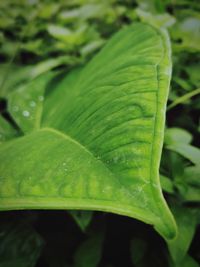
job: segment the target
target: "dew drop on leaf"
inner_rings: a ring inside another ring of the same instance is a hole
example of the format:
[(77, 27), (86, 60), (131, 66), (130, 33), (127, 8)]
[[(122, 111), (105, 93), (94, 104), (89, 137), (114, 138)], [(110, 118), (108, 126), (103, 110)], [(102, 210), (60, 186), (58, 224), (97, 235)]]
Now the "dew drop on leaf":
[(30, 112), (26, 110), (25, 109), (22, 113), (24, 117), (29, 117), (30, 116)]
[(30, 107), (35, 107), (36, 105), (37, 104), (33, 101), (30, 102)]

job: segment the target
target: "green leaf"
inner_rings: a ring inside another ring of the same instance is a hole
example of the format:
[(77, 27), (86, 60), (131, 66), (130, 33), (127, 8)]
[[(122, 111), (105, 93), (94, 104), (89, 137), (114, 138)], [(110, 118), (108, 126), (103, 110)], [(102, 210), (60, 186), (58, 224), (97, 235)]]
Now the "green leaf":
[(188, 255), (187, 254), (183, 260), (180, 265), (176, 266), (177, 267), (198, 267), (200, 266), (199, 263), (190, 256)]
[(192, 141), (192, 135), (187, 131), (181, 128), (167, 128), (165, 132), (165, 136), (164, 141), (166, 145), (171, 145), (179, 143), (188, 144)]
[(6, 140), (12, 139), (13, 137), (17, 136), (17, 130), (13, 128), (11, 124), (1, 115), (0, 116), (0, 143), (5, 141)]
[(158, 14), (156, 15), (149, 12), (147, 12), (141, 9), (137, 8), (136, 11), (136, 12), (138, 16), (141, 20), (141, 21), (151, 23), (149, 24), (154, 25), (160, 27), (170, 27), (175, 23), (176, 19), (174, 17), (167, 13)]
[(182, 179), (182, 183), (181, 185), (181, 181), (176, 181), (178, 182), (176, 185), (179, 190), (179, 192), (184, 200), (187, 201), (191, 201), (195, 202), (196, 201), (200, 201), (200, 182), (199, 178), (200, 170), (200, 165), (194, 165), (196, 166), (191, 166), (184, 169), (184, 171)]
[(0, 266), (3, 267), (34, 267), (40, 254), (41, 250), (43, 246), (43, 241), (41, 237), (26, 223), (15, 222), (11, 222), (6, 224), (1, 222), (0, 248)]
[(137, 238), (133, 238), (135, 239), (131, 241), (130, 250), (132, 263), (137, 267), (144, 267), (146, 266), (145, 259), (145, 255), (147, 251), (148, 247), (146, 242), (144, 240)]
[(197, 215), (198, 215), (197, 211), (189, 208), (181, 207), (180, 207), (173, 205), (173, 213), (176, 219), (178, 228), (178, 234), (176, 239), (171, 241), (168, 241), (168, 245), (169, 251), (173, 260), (176, 264), (180, 264), (183, 260), (186, 255), (192, 241), (193, 237), (195, 233), (195, 229), (197, 224)]
[(200, 94), (200, 88), (198, 88), (194, 90), (193, 91), (186, 94), (180, 97), (175, 99), (176, 100), (169, 105), (167, 110), (169, 110), (173, 108), (179, 104), (183, 104), (185, 102), (189, 100), (193, 97), (199, 94)]
[(192, 184), (191, 185), (200, 187), (200, 181), (199, 177), (200, 171), (200, 165), (194, 165), (196, 166), (191, 166), (184, 169), (184, 179), (188, 184)]
[(99, 231), (92, 235), (81, 244), (76, 251), (75, 255), (74, 256), (74, 267), (97, 267), (99, 262), (100, 262), (102, 251), (102, 247), (104, 238), (104, 234), (103, 231)]
[(78, 59), (72, 56), (58, 56), (60, 57), (48, 59), (37, 64), (32, 68), (32, 73), (31, 71), (32, 78), (35, 78), (40, 75), (52, 70), (53, 69), (60, 66), (61, 65), (69, 64), (74, 65), (76, 63), (78, 63)]
[(200, 202), (200, 189), (199, 187), (195, 187), (188, 185), (185, 186), (181, 184), (177, 184), (176, 186), (178, 189), (180, 194), (185, 202)]
[(163, 190), (168, 193), (174, 193), (174, 188), (173, 181), (169, 178), (163, 175), (160, 175), (161, 185)]
[(193, 52), (194, 51), (199, 51), (200, 49), (198, 43), (199, 45), (200, 39), (200, 20), (199, 18), (191, 17), (185, 17), (183, 21), (179, 21), (172, 29), (171, 33), (173, 38), (176, 40), (180, 39), (181, 41), (181, 43), (176, 45), (178, 46), (176, 48), (179, 50), (188, 50)]
[(82, 26), (76, 30), (72, 31), (70, 28), (58, 26), (59, 25), (55, 25), (51, 24), (53, 25), (49, 25), (47, 31), (48, 29), (49, 34), (54, 37), (54, 38), (63, 42), (67, 45), (71, 46), (78, 45), (84, 43), (86, 34), (87, 26), (86, 24), (82, 24)]
[(199, 75), (200, 65), (199, 63), (193, 63), (192, 65), (186, 66), (186, 68), (185, 69), (190, 78), (191, 81), (194, 85), (195, 86), (198, 88), (200, 87), (200, 79)]
[(32, 80), (27, 84), (22, 85), (19, 89), (10, 94), (9, 97), (8, 108), (10, 113), (15, 120), (15, 121), (24, 133), (32, 131), (40, 128), (41, 124), (41, 119), (43, 111), (43, 104), (45, 91), (45, 87), (47, 87), (49, 82), (54, 74), (52, 73), (46, 73)]
[(192, 142), (192, 136), (190, 133), (183, 129), (179, 128), (170, 128), (166, 130), (165, 135), (165, 140), (166, 148), (175, 152), (179, 154), (185, 158), (189, 159), (192, 163), (197, 164), (197, 165), (200, 164), (200, 151), (198, 148), (191, 145), (190, 144), (191, 140)]
[(199, 265), (197, 261), (192, 258), (192, 257), (187, 254), (180, 263), (176, 264), (175, 262), (171, 261), (170, 263), (170, 267), (199, 267)]
[(0, 98), (6, 98), (9, 94), (11, 92), (17, 89), (18, 86), (24, 82), (31, 78), (31, 66), (21, 67), (10, 64), (1, 64), (0, 67)]
[(105, 11), (106, 13), (106, 8), (108, 8), (109, 7), (103, 4), (99, 4), (93, 3), (95, 4), (86, 4), (79, 8), (80, 9), (75, 9), (64, 11), (59, 14), (59, 18), (64, 21), (66, 22), (70, 22), (74, 20), (83, 20), (93, 18), (97, 18), (100, 16), (104, 15)]
[(83, 232), (85, 232), (90, 223), (92, 219), (93, 213), (92, 211), (73, 210), (68, 212), (72, 215), (72, 216), (76, 222)]
[[(51, 90), (43, 101), (42, 114), (36, 128), (32, 125), (36, 123), (35, 114), (31, 121), (22, 113), (12, 113), (12, 107), (16, 102), (23, 111), (26, 97), (25, 89), (17, 96), (11, 96), (9, 107), (13, 117), (17, 121), (19, 126), (27, 135), (2, 144), (0, 148), (0, 171), (1, 175), (0, 204), (0, 209), (39, 209), (43, 208), (97, 210), (112, 212), (136, 218), (153, 225), (158, 232), (166, 239), (174, 238), (176, 231), (175, 223), (161, 192), (158, 172), (163, 141), (165, 112), (171, 71), (170, 48), (167, 33), (145, 24), (136, 23), (125, 28), (114, 36), (103, 49), (81, 72), (77, 71), (61, 81), (55, 90)], [(29, 104), (31, 94), (35, 95), (35, 88), (27, 85), (28, 99)]]
[(185, 158), (189, 160), (193, 163), (199, 165), (200, 163), (200, 149), (191, 145), (182, 143), (175, 143), (172, 145), (168, 145), (166, 148), (175, 152), (179, 154)]

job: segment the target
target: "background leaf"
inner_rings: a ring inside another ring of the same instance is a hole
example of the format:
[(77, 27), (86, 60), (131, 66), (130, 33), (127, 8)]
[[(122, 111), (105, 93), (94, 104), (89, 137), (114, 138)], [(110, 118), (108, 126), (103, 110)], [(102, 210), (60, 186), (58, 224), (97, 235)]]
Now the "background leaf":
[(198, 219), (198, 215), (197, 210), (194, 210), (186, 208), (178, 207), (174, 208), (173, 209), (173, 213), (176, 219), (176, 220), (178, 227), (178, 234), (177, 238), (173, 241), (168, 242), (168, 247), (171, 255), (174, 262), (178, 265), (182, 262), (184, 262), (183, 260), (186, 255), (194, 235), (196, 226), (198, 222), (197, 219)]
[(19, 267), (31, 267), (35, 266), (35, 264), (40, 254), (41, 250), (43, 246), (43, 241), (39, 234), (34, 231), (26, 222), (11, 222), (7, 224), (1, 222), (0, 249), (0, 266), (5, 267), (10, 267), (14, 266)]

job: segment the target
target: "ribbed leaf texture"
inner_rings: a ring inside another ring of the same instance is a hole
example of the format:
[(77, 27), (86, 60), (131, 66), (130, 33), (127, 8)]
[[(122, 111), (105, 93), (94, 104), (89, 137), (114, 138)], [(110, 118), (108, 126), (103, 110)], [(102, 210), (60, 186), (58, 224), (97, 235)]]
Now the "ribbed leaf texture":
[(0, 171), (1, 175), (0, 200), (0, 209), (4, 210), (21, 209), (82, 209), (106, 211), (128, 216), (141, 220), (146, 223), (154, 225), (155, 229), (166, 239), (172, 239), (176, 233), (176, 226), (162, 194), (159, 179), (159, 166), (163, 141), (163, 137), (165, 118), (165, 111), (171, 72), (170, 46), (168, 36), (166, 32), (145, 24), (138, 23), (128, 26), (118, 32), (84, 69), (71, 72), (68, 76), (59, 80), (53, 79), (51, 74), (43, 75), (11, 93), (8, 100), (10, 113), (24, 134), (20, 137), (11, 138), (0, 145)]

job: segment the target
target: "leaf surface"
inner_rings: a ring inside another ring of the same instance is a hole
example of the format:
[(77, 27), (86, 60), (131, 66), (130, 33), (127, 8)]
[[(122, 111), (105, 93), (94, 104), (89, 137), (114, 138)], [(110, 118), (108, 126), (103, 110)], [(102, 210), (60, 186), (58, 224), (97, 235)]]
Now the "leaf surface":
[(12, 139), (13, 137), (17, 136), (17, 132), (16, 129), (14, 129), (12, 125), (1, 115), (0, 116), (0, 143), (5, 141), (6, 140)]
[(35, 94), (34, 86), (28, 86), (23, 92), (19, 90), (9, 97), (9, 109), (16, 122), (26, 135), (1, 145), (0, 152), (0, 170), (2, 177), (0, 191), (0, 209), (46, 208), (69, 209), (84, 209), (108, 211), (136, 218), (153, 225), (162, 236), (167, 239), (173, 238), (176, 233), (176, 227), (172, 216), (162, 195), (158, 171), (163, 140), (166, 104), (171, 73), (170, 47), (168, 37), (165, 31), (161, 31), (149, 25), (136, 23), (125, 28), (114, 36), (94, 59), (83, 69), (71, 73), (58, 84), (55, 90), (50, 91), (42, 102), (42, 113), (40, 113), (40, 123), (34, 128), (35, 118), (35, 112), (31, 120), (22, 113), (12, 113), (12, 107), (17, 102), (20, 109), (24, 110), (24, 105), (26, 101), (26, 92), (28, 92), (27, 102), (30, 101), (30, 96)]

